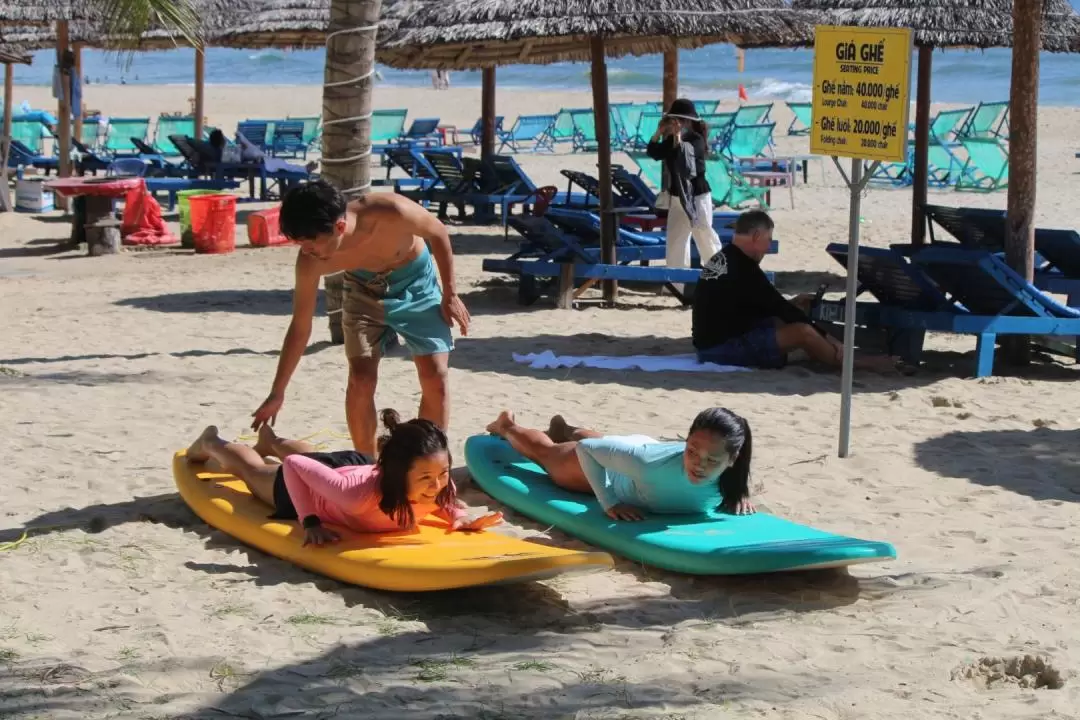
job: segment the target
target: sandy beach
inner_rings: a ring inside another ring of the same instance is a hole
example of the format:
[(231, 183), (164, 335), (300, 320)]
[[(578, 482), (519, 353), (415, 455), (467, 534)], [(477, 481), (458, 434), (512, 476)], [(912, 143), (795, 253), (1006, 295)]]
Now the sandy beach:
[[(175, 494), (171, 457), (211, 422), (229, 439), (247, 435), (252, 412), (268, 391), (290, 310), (293, 249), (251, 249), (242, 230), (235, 254), (198, 256), (178, 249), (146, 250), (93, 259), (55, 248), (70, 232), (63, 215), (0, 214), (0, 489), (0, 718), (123, 719), (313, 718), (780, 719), (1080, 718), (1080, 394), (1072, 361), (1041, 361), (1020, 372), (973, 380), (974, 337), (933, 335), (926, 367), (914, 377), (856, 376), (852, 458), (836, 458), (840, 377), (798, 364), (781, 371), (720, 374), (537, 370), (512, 362), (514, 352), (616, 355), (689, 353), (690, 313), (669, 296), (623, 290), (616, 309), (555, 310), (550, 300), (520, 307), (514, 279), (482, 272), (482, 259), (513, 252), (501, 228), (451, 224), (460, 287), (474, 324), (451, 357), (452, 411), (450, 434), (456, 476), (471, 508), (505, 509), (470, 484), (461, 448), (505, 407), (528, 423), (545, 424), (552, 414), (605, 431), (678, 438), (700, 408), (721, 404), (750, 419), (755, 435), (754, 475), (765, 510), (827, 531), (893, 543), (897, 560), (826, 571), (747, 577), (690, 577), (618, 560), (613, 570), (534, 583), (424, 595), (385, 593), (339, 584), (247, 547), (200, 521)], [(842, 291), (845, 276), (823, 247), (847, 238), (848, 194), (830, 159), (810, 167), (809, 183), (772, 196), (780, 253), (765, 260), (783, 292)], [(345, 359), (321, 315), (276, 427), (279, 433), (345, 448)], [(1080, 228), (1080, 108), (1044, 108), (1040, 114), (1038, 224), (1046, 227)], [(243, 118), (318, 114), (319, 88), (210, 86), (205, 101), (210, 122), (229, 131)], [(479, 90), (378, 89), (375, 104), (470, 128), (480, 112)], [(190, 87), (90, 86), (83, 93), (90, 108), (128, 117), (186, 110)], [(872, 189), (863, 200), (863, 241), (872, 246), (905, 241), (910, 232), (910, 190)], [(419, 396), (413, 365), (399, 350), (382, 364), (377, 405), (414, 413)], [(1061, 688), (1027, 688), (980, 665), (1027, 655), (1044, 657), (1068, 678)], [(505, 116), (591, 105), (586, 94), (504, 91), (497, 110)], [(519, 155), (534, 180), (566, 187), (560, 168), (595, 171), (595, 154)], [(502, 532), (585, 549), (586, 544), (509, 511)], [(930, 191), (931, 202), (1004, 208), (1007, 195)], [(778, 152), (807, 153), (808, 140), (786, 136), (789, 113), (776, 103)], [(48, 88), (16, 87), (15, 102), (52, 107)]]

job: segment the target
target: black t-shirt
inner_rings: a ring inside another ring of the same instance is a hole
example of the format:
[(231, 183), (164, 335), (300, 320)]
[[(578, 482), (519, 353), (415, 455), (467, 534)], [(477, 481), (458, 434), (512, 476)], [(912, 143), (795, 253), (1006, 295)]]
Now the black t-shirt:
[[(711, 193), (711, 189), (705, 177), (707, 149), (705, 139), (697, 132), (688, 129), (683, 132), (682, 140), (690, 144), (694, 150), (696, 175), (691, 181), (692, 190), (695, 197)], [(646, 149), (647, 155), (652, 159), (662, 161), (667, 168), (670, 176), (674, 177), (674, 172), (679, 156), (679, 147), (672, 136), (663, 136), (654, 141), (650, 141)], [(675, 195), (674, 187), (669, 190)]]
[(692, 312), (692, 336), (694, 347), (699, 350), (706, 350), (745, 334), (767, 320), (777, 318), (786, 323), (810, 323), (809, 317), (784, 297), (770, 282), (758, 263), (733, 244), (729, 244), (703, 265), (700, 279), (695, 290)]

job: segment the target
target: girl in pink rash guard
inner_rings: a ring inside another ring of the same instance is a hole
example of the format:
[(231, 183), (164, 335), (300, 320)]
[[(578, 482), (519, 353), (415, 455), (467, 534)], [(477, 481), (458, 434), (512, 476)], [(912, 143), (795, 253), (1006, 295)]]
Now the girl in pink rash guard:
[[(382, 411), (382, 420), (388, 432), (379, 439), (380, 458), (373, 464), (347, 464), (336, 460), (335, 454), (294, 452), (284, 455), (279, 472), (256, 472), (231, 443), (202, 437), (188, 454), (194, 462), (209, 456), (242, 479), (257, 497), (271, 503), (274, 508), (273, 518), (300, 520), (304, 529), (304, 544), (317, 546), (335, 542), (340, 536), (323, 523), (332, 523), (362, 533), (385, 533), (412, 529), (420, 519), (432, 512), (447, 521), (453, 530), (479, 530), (502, 522), (501, 513), (492, 513), (469, 522), (456, 500), (456, 489), (450, 477), (450, 457), (445, 433), (429, 420), (417, 419), (402, 423), (395, 410)], [(340, 455), (361, 460), (368, 460), (365, 456), (346, 451)]]

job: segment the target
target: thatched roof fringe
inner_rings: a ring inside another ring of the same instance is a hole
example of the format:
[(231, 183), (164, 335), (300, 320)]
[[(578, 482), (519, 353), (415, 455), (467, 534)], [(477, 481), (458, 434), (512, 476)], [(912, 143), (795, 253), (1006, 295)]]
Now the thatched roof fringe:
[[(941, 0), (931, 3), (921, 0), (792, 0), (793, 8), (819, 14), (820, 24), (866, 27), (912, 27), (916, 46), (951, 48), (957, 47), (981, 49), (1012, 46), (1012, 0)], [(1043, 18), (1042, 49), (1049, 52), (1080, 52), (1080, 18), (1066, 0), (1043, 0)]]

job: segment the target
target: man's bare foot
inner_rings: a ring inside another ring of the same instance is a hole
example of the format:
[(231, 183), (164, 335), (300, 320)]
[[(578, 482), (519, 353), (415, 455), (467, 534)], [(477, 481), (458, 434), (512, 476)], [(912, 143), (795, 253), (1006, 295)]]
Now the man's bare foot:
[(189, 462), (204, 463), (209, 459), (209, 454), (206, 449), (207, 444), (218, 438), (219, 432), (217, 426), (211, 425), (206, 427), (197, 439), (191, 444), (186, 453), (186, 457)]
[(515, 424), (514, 414), (509, 411), (502, 411), (496, 420), (487, 426), (486, 431), (499, 437), (505, 438), (507, 430)]
[(547, 434), (553, 443), (560, 443), (571, 442), (573, 439), (573, 433), (577, 428), (569, 425), (561, 415), (556, 415), (551, 418)]
[(258, 431), (258, 438), (253, 448), (262, 458), (273, 456), (275, 443), (278, 439), (272, 427), (268, 424), (264, 424)]

